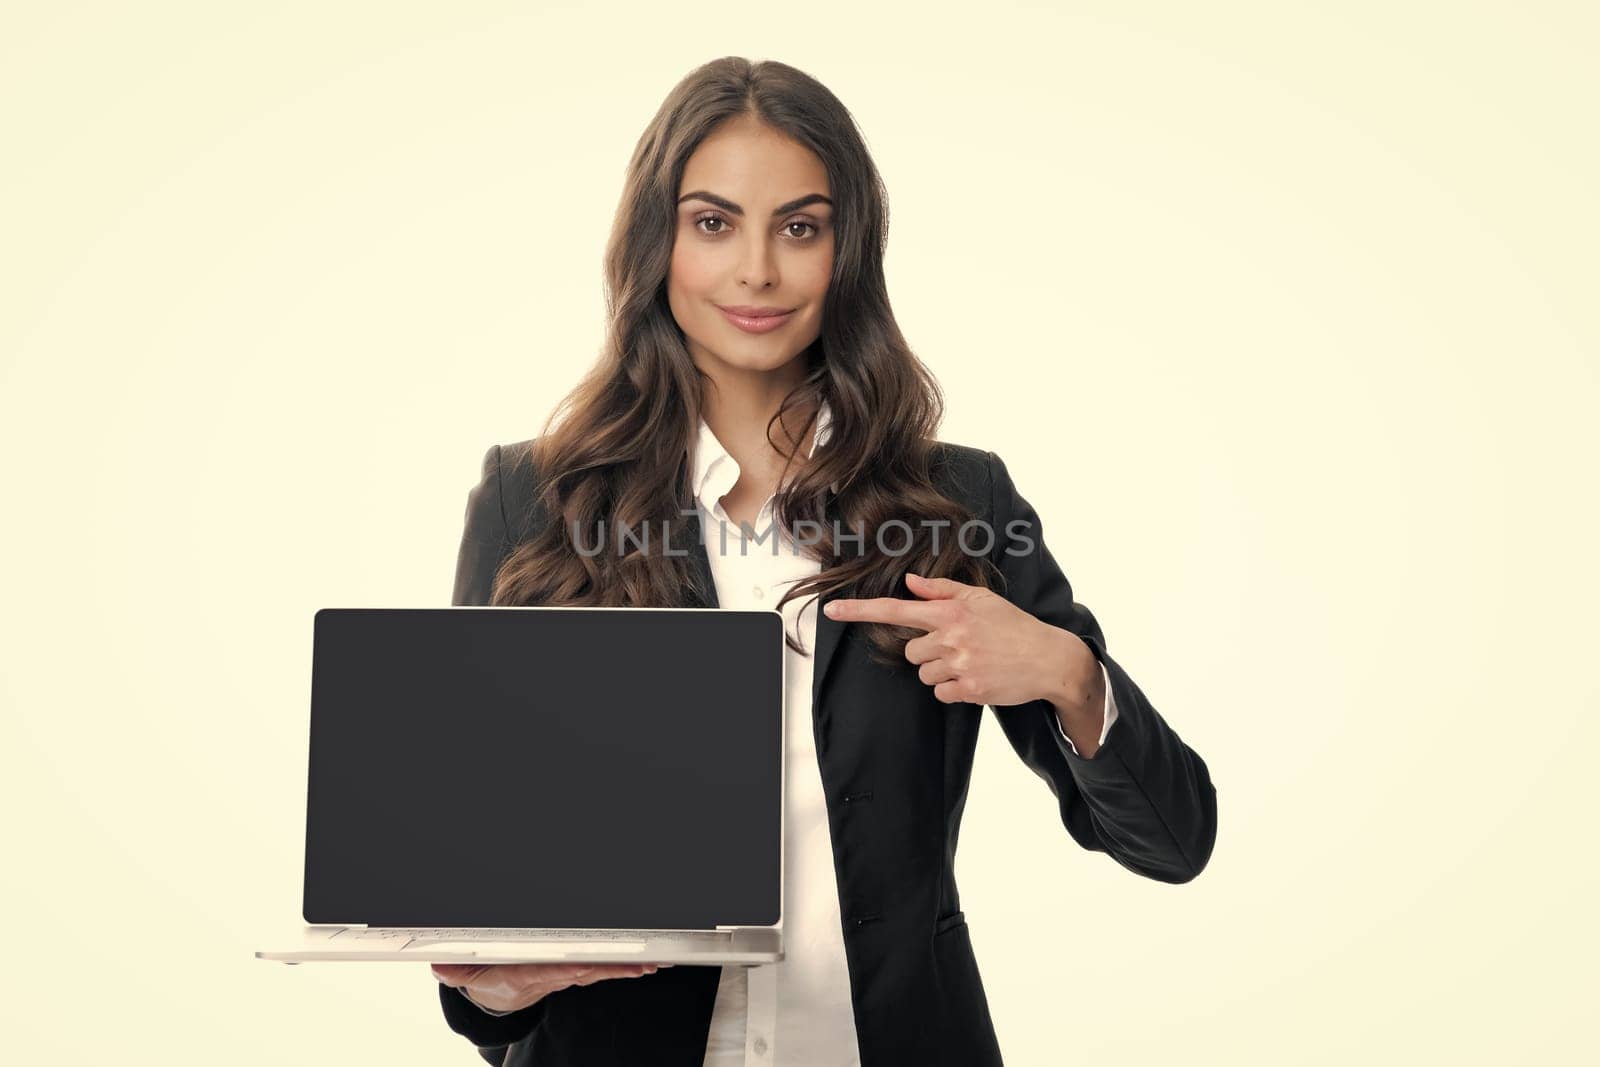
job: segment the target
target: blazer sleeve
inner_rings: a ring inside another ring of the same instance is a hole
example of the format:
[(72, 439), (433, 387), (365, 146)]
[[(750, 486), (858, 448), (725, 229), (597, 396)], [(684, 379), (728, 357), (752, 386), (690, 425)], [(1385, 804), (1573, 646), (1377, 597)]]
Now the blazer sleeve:
[(1074, 601), (1071, 585), (1046, 547), (1038, 514), (1016, 488), (1002, 459), (988, 452), (998, 565), (1004, 578), (1006, 599), (1043, 621), (1074, 633), (1091, 649), (1105, 671), (1117, 714), (1095, 754), (1087, 759), (1077, 753), (1061, 731), (1055, 710), (1047, 699), (993, 708), (1002, 730), (1021, 759), (1046, 782), (1058, 801), (1061, 819), (1069, 834), (1085, 849), (1108, 852), (1118, 863), (1143, 876), (1167, 883), (1185, 883), (1196, 877), (1207, 864), (1215, 841), (1217, 823), (1215, 790), (1205, 763), (1164, 720), (1121, 665), (1108, 655), (1101, 627), (1087, 607)]
[[(459, 548), (452, 601), (452, 606), (488, 606), (495, 572), (513, 547), (506, 522), (502, 491), (501, 448), (497, 443), (484, 456), (479, 483), (468, 492), (464, 529)], [(541, 1022), (545, 1005), (542, 1000), (527, 1008), (502, 1015), (492, 1014), (477, 1006), (458, 989), (439, 982), (439, 994), (446, 1022), (453, 1031), (466, 1037), (480, 1050), (480, 1056), (491, 1064), (502, 1064), (506, 1047), (532, 1033)]]
[(490, 447), (483, 458), (479, 482), (468, 493), (465, 514), (464, 528), (459, 547), (452, 598), (452, 606), (488, 606), (492, 590), (492, 581), (497, 568), (512, 549), (505, 509), (501, 446), (497, 444)]

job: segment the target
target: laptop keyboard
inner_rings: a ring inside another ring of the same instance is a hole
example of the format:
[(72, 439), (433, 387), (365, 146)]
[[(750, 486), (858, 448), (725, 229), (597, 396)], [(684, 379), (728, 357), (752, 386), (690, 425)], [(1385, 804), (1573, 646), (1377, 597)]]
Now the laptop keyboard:
[(644, 931), (561, 928), (407, 928), (385, 927), (372, 929), (346, 928), (334, 937), (373, 940), (409, 940), (413, 939), (459, 941), (553, 940), (612, 941), (636, 941), (650, 937), (652, 932)]

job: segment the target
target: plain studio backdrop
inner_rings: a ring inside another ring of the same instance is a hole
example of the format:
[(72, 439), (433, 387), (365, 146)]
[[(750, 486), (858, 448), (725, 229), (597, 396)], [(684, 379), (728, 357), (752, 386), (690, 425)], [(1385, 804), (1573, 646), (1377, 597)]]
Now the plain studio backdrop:
[(881, 168), (893, 203), (888, 275), (900, 325), (947, 392), (943, 439), (997, 451), (1043, 518), (1046, 540), (1132, 677), (1212, 770), (1221, 830), (1209, 868), (1182, 887), (1147, 881), (1069, 840), (1047, 789), (1017, 758), (986, 711), (956, 870), (1007, 1063), (1223, 1064), (1574, 1061), (1592, 1040), (1579, 1021), (1593, 994), (1596, 513), (1597, 309), (1596, 17), (1587, 5), (1218, 4), (733, 7), (336, 3), (10, 5), (0, 22), (0, 456), (4, 465), (3, 714), (7, 1023), (0, 1058), (12, 1063), (478, 1063), (446, 1026), (425, 964), (269, 964), (251, 955), (298, 918), (312, 614), (318, 607), (447, 605), (466, 500), (487, 446), (526, 438), (597, 353), (603, 324), (600, 257), (632, 144), (669, 88), (695, 65), (725, 53), (782, 60), (818, 76), (852, 109)]

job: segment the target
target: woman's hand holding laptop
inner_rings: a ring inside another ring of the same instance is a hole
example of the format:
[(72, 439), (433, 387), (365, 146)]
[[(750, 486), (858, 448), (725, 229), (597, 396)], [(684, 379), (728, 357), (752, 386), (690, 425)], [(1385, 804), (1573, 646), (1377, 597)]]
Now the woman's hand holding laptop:
[(550, 993), (575, 985), (587, 985), (604, 979), (642, 976), (673, 964), (591, 964), (541, 963), (478, 965), (436, 963), (431, 965), (435, 977), (440, 983), (459, 989), (470, 1001), (491, 1012), (507, 1013), (529, 1007)]

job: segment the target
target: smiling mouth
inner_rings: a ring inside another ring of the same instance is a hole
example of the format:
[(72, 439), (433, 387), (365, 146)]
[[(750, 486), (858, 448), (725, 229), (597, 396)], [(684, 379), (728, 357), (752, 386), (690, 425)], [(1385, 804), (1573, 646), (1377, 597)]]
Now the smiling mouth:
[(780, 328), (793, 317), (794, 308), (786, 311), (770, 309), (759, 309), (760, 314), (741, 314), (720, 305), (716, 305), (721, 313), (731, 324), (745, 332), (752, 333), (764, 333)]

